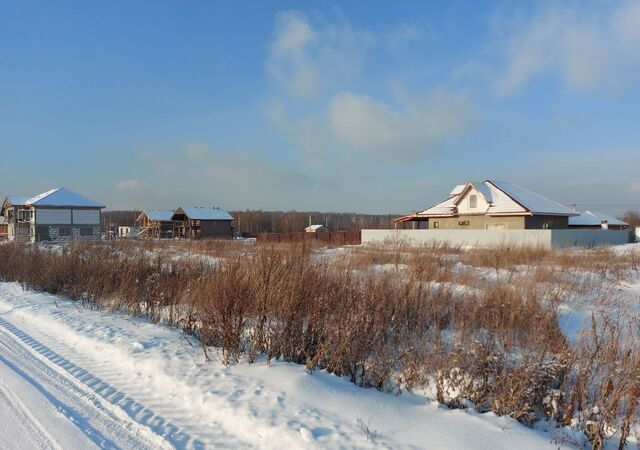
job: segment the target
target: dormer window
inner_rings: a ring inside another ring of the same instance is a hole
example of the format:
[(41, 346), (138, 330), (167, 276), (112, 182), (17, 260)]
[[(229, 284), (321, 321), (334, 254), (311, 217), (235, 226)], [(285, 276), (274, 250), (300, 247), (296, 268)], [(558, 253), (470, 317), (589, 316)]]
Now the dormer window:
[(473, 194), (469, 196), (469, 208), (472, 209), (477, 208), (477, 195)]

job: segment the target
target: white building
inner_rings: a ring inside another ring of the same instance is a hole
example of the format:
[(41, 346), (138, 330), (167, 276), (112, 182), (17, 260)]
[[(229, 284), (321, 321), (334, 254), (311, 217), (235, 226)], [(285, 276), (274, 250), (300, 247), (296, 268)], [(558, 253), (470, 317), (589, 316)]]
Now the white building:
[(305, 228), (305, 232), (316, 233), (329, 232), (330, 230), (324, 225), (319, 224), (315, 224), (309, 226)]

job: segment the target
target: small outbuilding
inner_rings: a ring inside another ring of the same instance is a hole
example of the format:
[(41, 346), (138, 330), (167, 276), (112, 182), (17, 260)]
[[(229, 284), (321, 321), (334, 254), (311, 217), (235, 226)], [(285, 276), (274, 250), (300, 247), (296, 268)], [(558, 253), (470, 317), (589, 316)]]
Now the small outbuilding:
[(134, 226), (118, 226), (118, 234), (117, 234), (119, 238), (136, 238), (139, 232), (138, 228)]
[(305, 228), (305, 232), (312, 233), (323, 233), (331, 231), (324, 225), (319, 224), (315, 224), (309, 226)]
[(598, 229), (621, 230), (626, 229), (630, 226), (625, 222), (617, 218), (598, 211), (590, 211), (588, 210), (580, 213), (580, 215), (569, 218), (569, 228), (576, 229)]
[(194, 239), (201, 238), (228, 239), (233, 239), (233, 218), (230, 213), (220, 208), (198, 207), (183, 208), (176, 209), (172, 217), (174, 223), (173, 230), (173, 237), (180, 238)]

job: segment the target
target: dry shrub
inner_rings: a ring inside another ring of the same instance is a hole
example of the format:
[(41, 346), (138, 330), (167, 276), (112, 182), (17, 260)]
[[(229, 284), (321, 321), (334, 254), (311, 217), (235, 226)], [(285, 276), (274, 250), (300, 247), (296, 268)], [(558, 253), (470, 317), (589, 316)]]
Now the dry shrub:
[[(211, 242), (192, 243), (98, 244), (43, 248), (38, 246), (0, 245), (0, 278), (95, 305), (142, 315), (178, 326), (200, 338), (206, 355), (210, 345), (219, 349), (223, 363), (233, 363), (243, 356), (254, 362), (260, 355), (306, 365), (310, 371), (319, 368), (347, 377), (355, 383), (383, 390), (435, 386), (437, 400), (452, 407), (474, 407), (480, 411), (494, 411), (528, 424), (544, 418), (583, 429), (595, 448), (601, 448), (606, 440), (616, 435), (622, 447), (638, 422), (638, 397), (640, 393), (639, 322), (618, 320), (605, 315), (594, 319), (592, 328), (576, 345), (569, 345), (558, 326), (558, 306), (598, 289), (598, 296), (628, 278), (639, 266), (637, 256), (594, 250), (582, 252), (513, 248), (466, 250), (434, 245), (413, 249), (400, 242), (391, 247), (359, 248), (345, 256), (333, 256), (308, 245), (241, 245)], [(481, 275), (488, 268), (495, 269), (496, 277)], [(214, 265), (206, 258), (217, 257)]]

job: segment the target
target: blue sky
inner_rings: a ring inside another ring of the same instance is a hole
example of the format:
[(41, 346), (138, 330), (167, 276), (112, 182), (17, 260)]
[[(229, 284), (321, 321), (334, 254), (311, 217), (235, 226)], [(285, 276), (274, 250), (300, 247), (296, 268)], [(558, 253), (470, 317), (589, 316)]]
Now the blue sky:
[(176, 207), (180, 205), (219, 205), (229, 209), (255, 208), (403, 213), (425, 207), (442, 198), (454, 184), (490, 178), (512, 181), (564, 203), (614, 212), (640, 205), (640, 9), (640, 2), (357, 2), (312, 2), (10, 1), (0, 1), (0, 194), (30, 195), (61, 185), (106, 203), (110, 209)]

